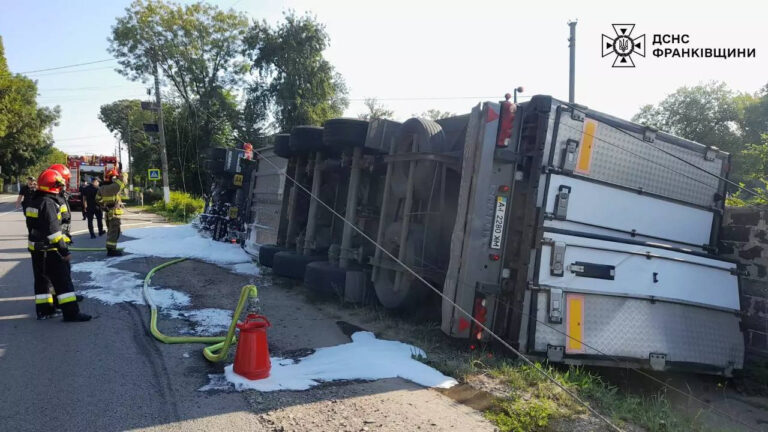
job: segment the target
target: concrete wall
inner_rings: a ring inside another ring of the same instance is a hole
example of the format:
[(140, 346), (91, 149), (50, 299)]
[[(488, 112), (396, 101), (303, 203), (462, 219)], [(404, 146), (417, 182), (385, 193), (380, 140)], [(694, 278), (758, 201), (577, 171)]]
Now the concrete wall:
[(747, 353), (768, 355), (768, 209), (749, 208), (727, 208), (725, 214), (720, 239), (720, 251), (722, 255), (739, 260), (748, 275), (742, 278), (741, 295), (741, 306), (744, 313), (743, 320), (746, 338)]

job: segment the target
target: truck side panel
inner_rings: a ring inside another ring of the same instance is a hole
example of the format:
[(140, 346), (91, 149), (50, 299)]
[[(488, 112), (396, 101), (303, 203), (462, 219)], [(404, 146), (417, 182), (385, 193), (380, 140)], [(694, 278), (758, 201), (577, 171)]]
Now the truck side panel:
[(543, 226), (618, 236), (617, 237), (641, 239), (649, 241), (660, 239), (681, 245), (693, 246), (699, 249), (710, 242), (710, 233), (714, 218), (713, 212), (692, 206), (683, 206), (668, 200), (660, 199), (624, 189), (612, 187), (599, 183), (560, 174), (552, 174), (549, 183), (545, 210), (549, 217)]

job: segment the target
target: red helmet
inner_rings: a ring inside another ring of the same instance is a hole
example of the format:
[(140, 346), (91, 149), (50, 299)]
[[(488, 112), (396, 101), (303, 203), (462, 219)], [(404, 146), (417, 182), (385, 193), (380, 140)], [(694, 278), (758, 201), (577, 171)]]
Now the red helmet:
[(64, 179), (60, 173), (52, 169), (47, 169), (41, 173), (37, 180), (38, 186), (37, 185), (38, 190), (48, 193), (55, 194), (59, 194), (61, 190), (61, 187), (65, 186), (66, 184)]
[(51, 166), (47, 169), (53, 170), (59, 173), (64, 179), (66, 183), (69, 183), (71, 178), (71, 173), (69, 169), (69, 168), (62, 164), (55, 164)]
[(118, 176), (118, 172), (114, 169), (107, 171), (105, 175), (105, 180), (108, 181), (109, 181), (113, 178)]

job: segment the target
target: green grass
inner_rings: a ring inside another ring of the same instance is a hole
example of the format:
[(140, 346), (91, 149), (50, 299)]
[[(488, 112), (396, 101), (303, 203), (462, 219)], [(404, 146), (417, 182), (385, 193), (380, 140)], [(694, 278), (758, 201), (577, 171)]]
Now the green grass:
[[(556, 368), (546, 364), (537, 365), (568, 389), (574, 392), (605, 416), (620, 427), (627, 424), (635, 425), (652, 432), (700, 431), (705, 430), (704, 426), (696, 419), (686, 417), (675, 411), (663, 392), (648, 396), (633, 395), (623, 391), (607, 382), (599, 376), (580, 367)], [(503, 381), (512, 389), (508, 397), (497, 399), (494, 408), (486, 413), (486, 417), (497, 425), (501, 431), (537, 431), (546, 430), (554, 420), (565, 420), (587, 414), (588, 410), (577, 402), (531, 366), (517, 363), (503, 363), (488, 370), (491, 375)]]
[(167, 204), (162, 200), (157, 201), (150, 206), (146, 206), (148, 211), (158, 214), (163, 216), (171, 222), (176, 222), (187, 223), (204, 210), (204, 201), (200, 198), (194, 197), (187, 193), (171, 191), (170, 196), (170, 202)]

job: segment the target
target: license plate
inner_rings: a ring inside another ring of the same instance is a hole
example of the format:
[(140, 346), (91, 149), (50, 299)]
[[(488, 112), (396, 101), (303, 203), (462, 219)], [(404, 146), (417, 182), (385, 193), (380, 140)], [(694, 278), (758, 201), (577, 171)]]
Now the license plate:
[(500, 249), (502, 245), (502, 239), (504, 231), (504, 223), (507, 204), (507, 197), (503, 196), (496, 196), (496, 203), (495, 214), (494, 216), (492, 234), (490, 247), (493, 249)]

